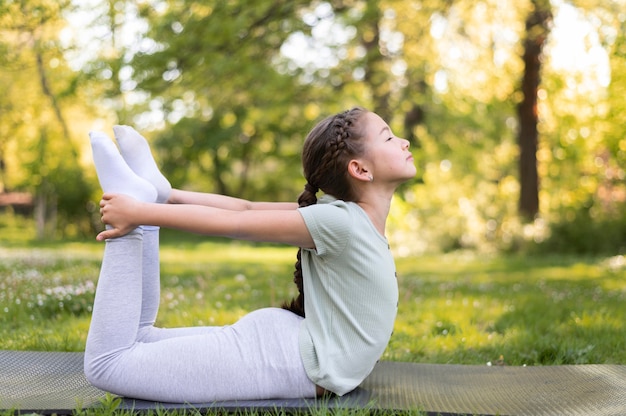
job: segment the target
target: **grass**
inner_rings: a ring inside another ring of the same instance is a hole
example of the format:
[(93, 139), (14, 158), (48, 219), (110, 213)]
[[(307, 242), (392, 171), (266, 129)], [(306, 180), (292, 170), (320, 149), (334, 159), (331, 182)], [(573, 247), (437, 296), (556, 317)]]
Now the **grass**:
[[(469, 253), (455, 253), (443, 255), (397, 258), (400, 293), (399, 313), (394, 333), (383, 358), (410, 362), (494, 365), (537, 365), (626, 363), (626, 338), (623, 318), (626, 314), (626, 257), (601, 258), (497, 256), (487, 257)], [(94, 241), (35, 243), (28, 224), (0, 222), (0, 349), (31, 350), (83, 351), (103, 245)], [(162, 235), (162, 303), (158, 325), (167, 326), (228, 324), (255, 308), (278, 305), (295, 294), (291, 276), (296, 249), (211, 240), (164, 231)]]
[(626, 291), (624, 258), (606, 259), (582, 259), (555, 257), (536, 258), (508, 257), (481, 258), (472, 256), (447, 255), (439, 257), (419, 259), (403, 259), (398, 262), (401, 292), (400, 315), (387, 354), (389, 359), (437, 363), (535, 365), (602, 363), (626, 363), (623, 315), (626, 311)]

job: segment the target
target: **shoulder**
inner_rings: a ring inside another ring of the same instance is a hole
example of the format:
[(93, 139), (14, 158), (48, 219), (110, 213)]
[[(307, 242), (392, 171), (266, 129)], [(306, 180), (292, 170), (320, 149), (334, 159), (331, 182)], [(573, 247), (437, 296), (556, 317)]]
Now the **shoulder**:
[(322, 199), (316, 204), (298, 209), (312, 238), (315, 243), (316, 250), (318, 255), (325, 253), (339, 253), (347, 245), (354, 228), (354, 216), (350, 208), (350, 204), (340, 200), (334, 200)]
[(336, 199), (328, 195), (324, 195), (319, 199), (317, 203), (309, 206), (297, 208), (302, 211), (313, 210), (323, 212), (338, 212), (336, 209), (338, 208), (346, 211), (350, 210), (350, 207), (356, 205), (355, 203), (343, 201), (343, 200)]
[(337, 223), (344, 224), (351, 221), (351, 218), (354, 214), (354, 207), (351, 205), (357, 205), (343, 200), (321, 198), (317, 204), (299, 208), (298, 209), (307, 224), (311, 224), (321, 222), (329, 222), (333, 228), (339, 225)]

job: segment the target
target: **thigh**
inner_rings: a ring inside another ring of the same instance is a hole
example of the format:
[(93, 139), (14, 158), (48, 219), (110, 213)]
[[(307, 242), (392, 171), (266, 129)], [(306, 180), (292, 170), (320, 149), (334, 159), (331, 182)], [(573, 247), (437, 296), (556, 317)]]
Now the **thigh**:
[(177, 402), (209, 402), (221, 400), (245, 400), (273, 398), (315, 397), (315, 386), (306, 375), (299, 352), (298, 333), (302, 319), (291, 312), (275, 308), (267, 308), (248, 314), (236, 323), (200, 334), (170, 338), (148, 343), (138, 342), (129, 349), (120, 352), (111, 364), (111, 372), (107, 377), (114, 384), (105, 389), (125, 396), (151, 400)]
[(216, 326), (202, 326), (188, 327), (166, 328), (161, 328), (149, 325), (149, 326), (140, 327), (138, 332), (137, 339), (138, 342), (149, 343), (161, 341), (166, 339), (210, 334), (222, 330), (224, 327)]

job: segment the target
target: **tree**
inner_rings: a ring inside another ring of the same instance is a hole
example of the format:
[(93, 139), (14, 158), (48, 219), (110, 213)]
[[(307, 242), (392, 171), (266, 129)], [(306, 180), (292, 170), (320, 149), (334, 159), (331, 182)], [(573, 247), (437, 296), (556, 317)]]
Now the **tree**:
[[(605, 168), (603, 184), (598, 191), (601, 202), (608, 209), (611, 214), (622, 212), (623, 221), (626, 221), (624, 216), (626, 201), (626, 18), (617, 24), (618, 34), (612, 47), (610, 60), (611, 70), (611, 81), (608, 87), (608, 99), (610, 107), (606, 120), (610, 120), (610, 125), (606, 127), (606, 138), (607, 160), (605, 164)], [(626, 224), (622, 224), (622, 228), (626, 228)]]
[[(552, 11), (564, 7), (541, 0), (519, 2), (452, 0), (343, 0), (282, 2), (242, 0), (224, 2), (100, 0), (95, 21), (88, 23), (104, 41), (89, 50), (98, 51), (78, 75), (69, 70), (57, 34), (63, 23), (61, 10), (68, 4), (36, 0), (0, 4), (0, 22), (5, 25), (46, 15), (57, 16), (38, 27), (38, 48), (22, 47), (28, 32), (11, 30), (0, 41), (1, 77), (7, 93), (0, 98), (1, 137), (20, 137), (19, 150), (15, 140), (0, 142), (0, 173), (9, 188), (47, 189), (41, 184), (54, 182), (49, 195), (61, 195), (75, 175), (73, 157), (69, 147), (80, 107), (93, 102), (100, 106), (101, 124), (132, 124), (148, 137), (167, 176), (174, 185), (253, 198), (294, 199), (302, 185), (298, 155), (304, 135), (319, 117), (359, 104), (382, 114), (397, 134), (410, 139), (420, 166), (420, 181), (405, 186), (401, 193), (402, 230), (411, 224), (411, 239), (424, 238), (445, 248), (476, 247), (481, 241), (512, 240), (521, 228), (519, 213), (529, 220), (537, 216), (540, 198), (547, 218), (560, 207), (559, 192), (583, 175), (586, 185), (564, 195), (596, 199), (605, 184), (620, 192), (623, 152), (623, 130), (613, 125), (623, 105), (618, 77), (613, 78), (606, 98), (601, 89), (585, 107), (569, 86), (579, 78), (553, 71), (546, 74), (544, 45), (549, 34)], [(621, 0), (611, 0), (611, 6), (596, 0), (580, 0), (578, 7), (614, 27)], [(91, 127), (93, 118), (82, 117), (82, 134)], [(607, 48), (613, 44), (611, 30), (604, 31)], [(18, 154), (22, 168), (18, 170), (12, 156)], [(562, 138), (577, 136), (575, 141), (559, 143)], [(617, 74), (621, 60), (612, 59)], [(71, 201), (70, 195), (63, 195), (58, 201)], [(42, 123), (25, 123), (25, 116)], [(607, 172), (616, 172), (609, 182)]]
[[(75, 94), (77, 76), (67, 67), (58, 39), (58, 33), (65, 24), (63, 13), (70, 5), (69, 1), (56, 2), (41, 0), (24, 2), (10, 2), (0, 6), (0, 29), (4, 45), (0, 75), (6, 82), (7, 87), (0, 104), (6, 111), (0, 114), (4, 139), (0, 152), (7, 165), (3, 179), (5, 188), (28, 190), (34, 194), (37, 234), (41, 238), (54, 236), (56, 230), (69, 231), (73, 234), (81, 231), (81, 224), (88, 226), (89, 222), (77, 220), (78, 215), (85, 219), (84, 211), (89, 195), (89, 189), (84, 180), (66, 114), (71, 108), (71, 101)], [(50, 75), (53, 70), (56, 76)]]
[(130, 73), (136, 88), (133, 93), (147, 97), (129, 111), (133, 116), (118, 113), (121, 122), (134, 124), (154, 140), (167, 175), (176, 186), (188, 186), (254, 198), (263, 195), (294, 200), (296, 192), (293, 179), (298, 173), (298, 143), (317, 112), (310, 110), (309, 87), (290, 74), (280, 71), (280, 48), (291, 32), (311, 30), (300, 20), (299, 9), (309, 2), (260, 2), (243, 0), (231, 2), (206, 2), (202, 4), (192, 1), (170, 2), (165, 8), (157, 10), (147, 4), (139, 10), (139, 16), (150, 24), (141, 41), (146, 47), (124, 54), (118, 54), (108, 65)]
[(358, 27), (359, 41), (363, 46), (365, 50), (363, 61), (364, 76), (363, 80), (370, 90), (372, 99), (372, 110), (386, 120), (392, 121), (393, 113), (391, 107), (391, 83), (389, 80), (389, 61), (383, 53), (384, 45), (381, 40), (381, 27), (382, 15), (378, 1), (374, 0), (366, 0), (364, 10), (361, 21)]
[(520, 189), (519, 206), (520, 212), (526, 219), (533, 219), (539, 211), (539, 178), (537, 168), (538, 133), (537, 126), (538, 122), (537, 95), (541, 77), (541, 58), (543, 47), (549, 33), (549, 25), (552, 15), (550, 3), (546, 0), (531, 0), (532, 8), (526, 19), (526, 36), (523, 42), (524, 50), (523, 54), (524, 70), (521, 88), (523, 97), (518, 107), (519, 125), (518, 141), (520, 150), (519, 161), (519, 173)]

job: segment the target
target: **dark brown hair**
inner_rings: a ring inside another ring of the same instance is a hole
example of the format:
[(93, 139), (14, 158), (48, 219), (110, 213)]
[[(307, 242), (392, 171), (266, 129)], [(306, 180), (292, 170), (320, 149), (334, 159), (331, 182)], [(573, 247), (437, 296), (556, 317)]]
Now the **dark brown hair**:
[[(299, 206), (303, 207), (316, 204), (318, 190), (343, 201), (355, 201), (356, 197), (350, 181), (347, 167), (350, 160), (363, 154), (364, 150), (362, 141), (363, 133), (363, 128), (358, 122), (367, 110), (360, 107), (356, 107), (327, 118), (318, 123), (310, 132), (304, 142), (302, 153), (302, 160), (304, 175), (306, 182), (304, 189), (298, 199)], [(283, 304), (283, 308), (305, 317), (304, 302), (304, 296), (301, 260), (302, 249), (299, 249), (295, 266), (294, 281), (298, 289), (299, 295), (290, 301)]]

